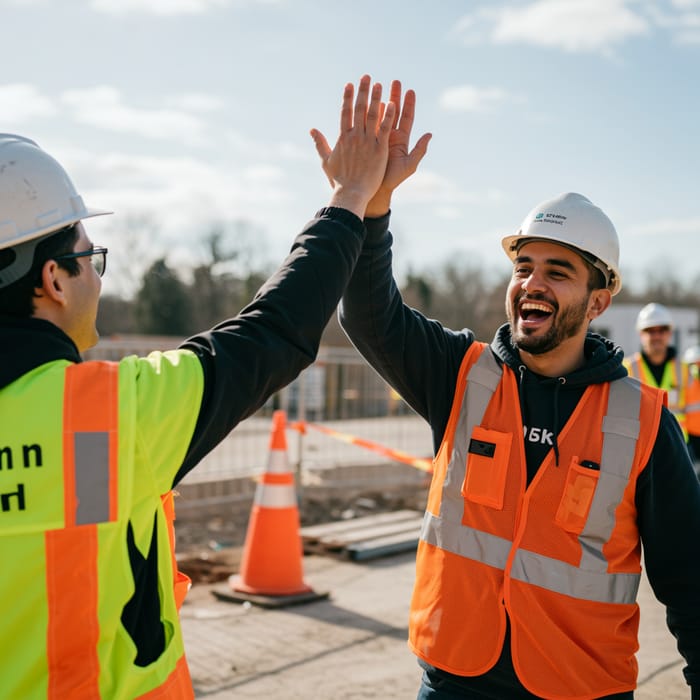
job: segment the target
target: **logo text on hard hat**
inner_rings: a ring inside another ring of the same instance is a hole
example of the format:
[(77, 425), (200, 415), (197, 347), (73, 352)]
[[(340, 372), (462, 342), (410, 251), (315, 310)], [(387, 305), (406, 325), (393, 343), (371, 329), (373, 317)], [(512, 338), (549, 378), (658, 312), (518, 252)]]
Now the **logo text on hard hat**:
[(547, 223), (561, 225), (566, 221), (567, 217), (564, 215), (552, 213), (539, 213), (535, 218), (538, 222), (543, 223)]

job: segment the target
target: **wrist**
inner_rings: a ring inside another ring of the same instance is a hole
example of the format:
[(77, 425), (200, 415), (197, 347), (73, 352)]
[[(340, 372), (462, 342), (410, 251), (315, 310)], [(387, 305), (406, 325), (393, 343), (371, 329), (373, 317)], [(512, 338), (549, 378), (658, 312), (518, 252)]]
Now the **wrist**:
[(366, 191), (339, 186), (335, 188), (327, 206), (345, 209), (353, 213), (361, 219), (364, 218), (366, 210), (370, 197)]
[(365, 213), (365, 218), (379, 218), (385, 215), (390, 211), (391, 201), (392, 190), (385, 190), (380, 188), (371, 199), (367, 205)]

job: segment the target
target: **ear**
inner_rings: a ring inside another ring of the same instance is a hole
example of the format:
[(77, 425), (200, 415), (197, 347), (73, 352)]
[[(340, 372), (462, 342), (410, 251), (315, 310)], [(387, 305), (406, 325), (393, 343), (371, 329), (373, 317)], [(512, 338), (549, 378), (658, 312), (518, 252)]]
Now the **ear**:
[(38, 292), (39, 296), (51, 301), (62, 306), (66, 304), (65, 288), (63, 282), (67, 273), (59, 267), (55, 260), (47, 260), (42, 268), (41, 277), (42, 284)]
[(588, 312), (588, 317), (590, 321), (598, 317), (610, 306), (612, 299), (612, 293), (607, 289), (597, 289), (592, 292), (589, 299)]

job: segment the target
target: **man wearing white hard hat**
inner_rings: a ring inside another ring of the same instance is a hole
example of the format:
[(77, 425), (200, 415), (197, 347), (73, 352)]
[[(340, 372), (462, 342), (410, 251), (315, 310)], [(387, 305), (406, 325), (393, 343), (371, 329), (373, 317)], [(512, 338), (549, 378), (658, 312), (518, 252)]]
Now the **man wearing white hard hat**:
[[(409, 617), (409, 644), (423, 670), (418, 697), (422, 700), (549, 698), (563, 699), (632, 698), (636, 686), (639, 608), (636, 602), (643, 544), (647, 574), (658, 597), (667, 606), (669, 626), (688, 665), (684, 671), (695, 697), (700, 697), (700, 489), (678, 424), (664, 404), (665, 394), (626, 376), (621, 348), (588, 330), (589, 323), (604, 313), (621, 287), (617, 233), (606, 213), (581, 194), (569, 192), (539, 203), (525, 218), (519, 230), (501, 240), (513, 270), (506, 294), (506, 322), (490, 344), (477, 341), (470, 330), (449, 330), (404, 304), (392, 273), (392, 237), (388, 230), (392, 192), (416, 167), (422, 155), (409, 149), (412, 109), (404, 108), (382, 186), (366, 210), (367, 235), (363, 251), (341, 302), (340, 317), (345, 331), (370, 364), (431, 426), (435, 453), (433, 475), (417, 553), (416, 576)], [(392, 98), (398, 105), (401, 85), (393, 85)]]
[(685, 396), (685, 405), (686, 427), (688, 438), (688, 442), (696, 467), (696, 471), (700, 471), (700, 346), (696, 345), (687, 349), (683, 356), (683, 360), (687, 367), (688, 375)]
[(392, 113), (382, 111), (380, 86), (364, 76), (355, 97), (352, 84), (345, 87), (339, 140), (328, 158), (341, 170), (329, 201), (296, 238), (289, 255), (240, 314), (188, 340), (177, 349), (113, 362), (83, 362), (80, 353), (97, 342), (96, 316), (107, 251), (91, 242), (84, 220), (107, 212), (86, 207), (63, 167), (32, 140), (0, 133), (0, 483), (0, 544), (2, 555), (0, 586), (0, 697), (21, 700), (31, 698), (117, 700), (194, 697), (177, 609), (188, 584), (177, 574), (172, 550), (171, 489), (243, 419), (247, 417), (314, 360), (322, 332), (351, 273), (366, 234), (361, 218), (385, 171)]
[(624, 360), (629, 375), (648, 385), (666, 390), (668, 397), (668, 407), (676, 417), (687, 438), (685, 407), (685, 389), (687, 382), (687, 367), (672, 342), (673, 322), (672, 315), (667, 307), (658, 303), (649, 303), (642, 308), (637, 316), (636, 327), (640, 340), (640, 350)]

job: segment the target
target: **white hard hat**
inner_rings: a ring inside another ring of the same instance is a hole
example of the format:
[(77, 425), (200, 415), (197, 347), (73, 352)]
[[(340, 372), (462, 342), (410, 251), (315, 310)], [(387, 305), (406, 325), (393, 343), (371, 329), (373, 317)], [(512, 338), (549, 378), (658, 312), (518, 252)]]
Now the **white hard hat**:
[(663, 305), (656, 303), (649, 303), (641, 309), (638, 315), (636, 323), (636, 329), (638, 332), (649, 328), (664, 326), (673, 327), (673, 321), (670, 311)]
[(683, 360), (688, 364), (700, 363), (700, 346), (692, 346), (686, 350), (683, 356)]
[(507, 236), (502, 239), (502, 246), (510, 259), (514, 260), (520, 248), (526, 241), (535, 240), (550, 241), (571, 248), (603, 273), (609, 289), (614, 296), (621, 290), (621, 277), (619, 269), (619, 243), (616, 231), (611, 221), (603, 211), (583, 195), (576, 193), (564, 193), (555, 198), (540, 203), (527, 215), (516, 234)]
[(86, 218), (113, 213), (109, 211), (93, 209), (86, 206), (63, 167), (32, 140), (18, 135), (0, 133), (0, 249), (12, 248), (19, 254), (13, 263), (0, 270), (0, 287), (10, 284), (28, 271), (32, 262), (34, 245), (24, 246), (19, 245), (39, 239)]

